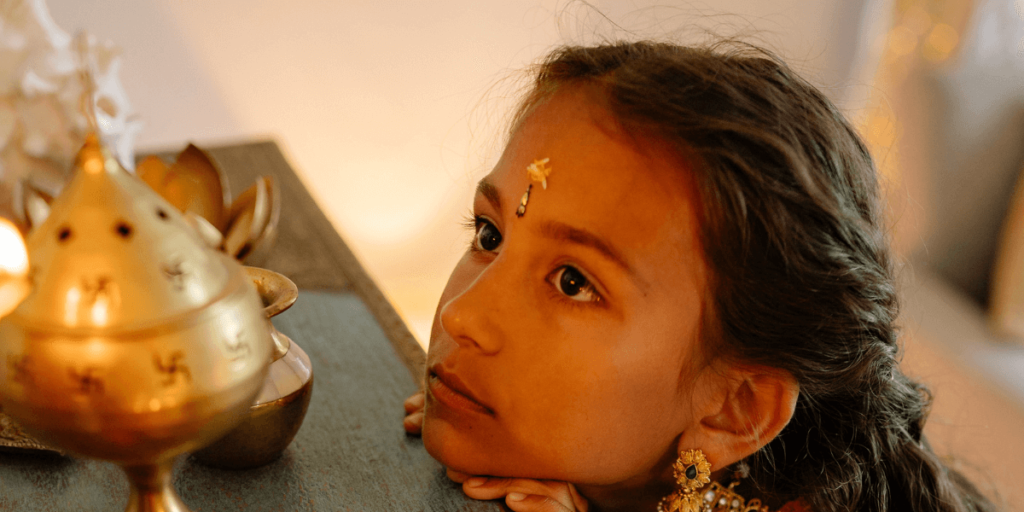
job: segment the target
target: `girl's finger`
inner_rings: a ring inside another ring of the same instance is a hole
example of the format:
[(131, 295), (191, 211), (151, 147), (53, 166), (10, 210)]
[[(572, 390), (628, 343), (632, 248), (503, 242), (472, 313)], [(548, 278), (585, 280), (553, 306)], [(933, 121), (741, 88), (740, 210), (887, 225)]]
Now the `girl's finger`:
[(416, 435), (421, 434), (424, 415), (424, 412), (415, 412), (410, 414), (404, 418), (403, 425), (407, 433)]
[(570, 499), (576, 510), (580, 512), (589, 512), (589, 502), (581, 496), (573, 484), (566, 484), (569, 496)]
[(423, 392), (419, 392), (407, 398), (404, 402), (404, 408), (406, 413), (409, 414), (423, 409), (425, 400), (425, 396)]
[(493, 478), (474, 476), (463, 481), (463, 491), (468, 497), (479, 500), (491, 500), (503, 498), (510, 492), (516, 491), (511, 489), (512, 479), (506, 478)]
[[(527, 479), (473, 477), (463, 481), (463, 492), (471, 498), (481, 500), (491, 500), (505, 497), (508, 503), (510, 496), (523, 499), (511, 501), (525, 501), (524, 507), (547, 507), (545, 508), (527, 508), (522, 510), (562, 510), (586, 512), (587, 508), (586, 502), (575, 493), (575, 489), (568, 483), (556, 481), (543, 481)], [(551, 500), (554, 504), (544, 504), (542, 497)], [(550, 508), (555, 505), (562, 508)]]
[(506, 496), (506, 503), (509, 508), (515, 512), (577, 512), (576, 508), (567, 508), (560, 502), (548, 496), (534, 495), (528, 495), (520, 493), (511, 493)]

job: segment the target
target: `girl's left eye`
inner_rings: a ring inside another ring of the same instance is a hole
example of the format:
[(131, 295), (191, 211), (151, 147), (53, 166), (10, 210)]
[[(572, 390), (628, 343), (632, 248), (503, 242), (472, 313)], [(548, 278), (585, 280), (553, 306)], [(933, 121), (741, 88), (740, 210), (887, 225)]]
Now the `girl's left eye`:
[(594, 286), (579, 270), (574, 267), (566, 265), (558, 268), (551, 276), (552, 284), (564, 295), (575, 301), (586, 302), (598, 302), (601, 298)]

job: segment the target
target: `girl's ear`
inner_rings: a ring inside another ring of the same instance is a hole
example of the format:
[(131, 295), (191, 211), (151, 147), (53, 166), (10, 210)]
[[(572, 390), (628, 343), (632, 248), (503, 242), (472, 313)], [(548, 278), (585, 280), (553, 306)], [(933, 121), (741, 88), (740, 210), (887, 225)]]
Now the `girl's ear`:
[(799, 392), (799, 385), (789, 373), (775, 369), (760, 367), (729, 368), (719, 383), (723, 387), (695, 426), (680, 436), (680, 450), (700, 448), (716, 470), (739, 461), (754, 453), (777, 436), (793, 416)]

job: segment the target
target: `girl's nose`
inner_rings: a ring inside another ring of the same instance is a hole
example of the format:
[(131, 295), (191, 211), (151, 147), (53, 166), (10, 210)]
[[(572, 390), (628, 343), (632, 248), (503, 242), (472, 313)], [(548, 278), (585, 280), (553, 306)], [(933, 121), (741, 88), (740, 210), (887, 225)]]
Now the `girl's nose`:
[(480, 274), (462, 291), (450, 299), (442, 306), (439, 317), (442, 331), (446, 333), (459, 345), (466, 348), (474, 348), (485, 354), (495, 354), (501, 350), (506, 330), (503, 326), (510, 320), (506, 317), (504, 322), (500, 321), (505, 313), (501, 303), (502, 296), (490, 288), (495, 284), (486, 271)]

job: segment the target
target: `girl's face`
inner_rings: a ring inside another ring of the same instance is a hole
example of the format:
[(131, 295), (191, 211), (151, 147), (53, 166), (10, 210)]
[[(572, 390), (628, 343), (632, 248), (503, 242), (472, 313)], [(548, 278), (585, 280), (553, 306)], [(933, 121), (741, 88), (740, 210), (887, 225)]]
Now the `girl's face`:
[[(453, 271), (435, 314), (428, 355), (428, 379), (423, 437), (428, 452), (450, 468), (471, 474), (553, 479), (604, 486), (644, 477), (675, 455), (680, 434), (699, 419), (693, 411), (701, 409), (697, 343), (706, 272), (699, 244), (695, 198), (679, 159), (657, 144), (634, 145), (585, 90), (562, 91), (536, 108), (516, 132), (493, 171), (480, 182), (474, 202), (475, 234), (472, 245)], [(535, 181), (524, 217), (515, 215), (520, 199), (531, 181), (525, 168), (535, 160), (550, 158), (546, 190)]]

